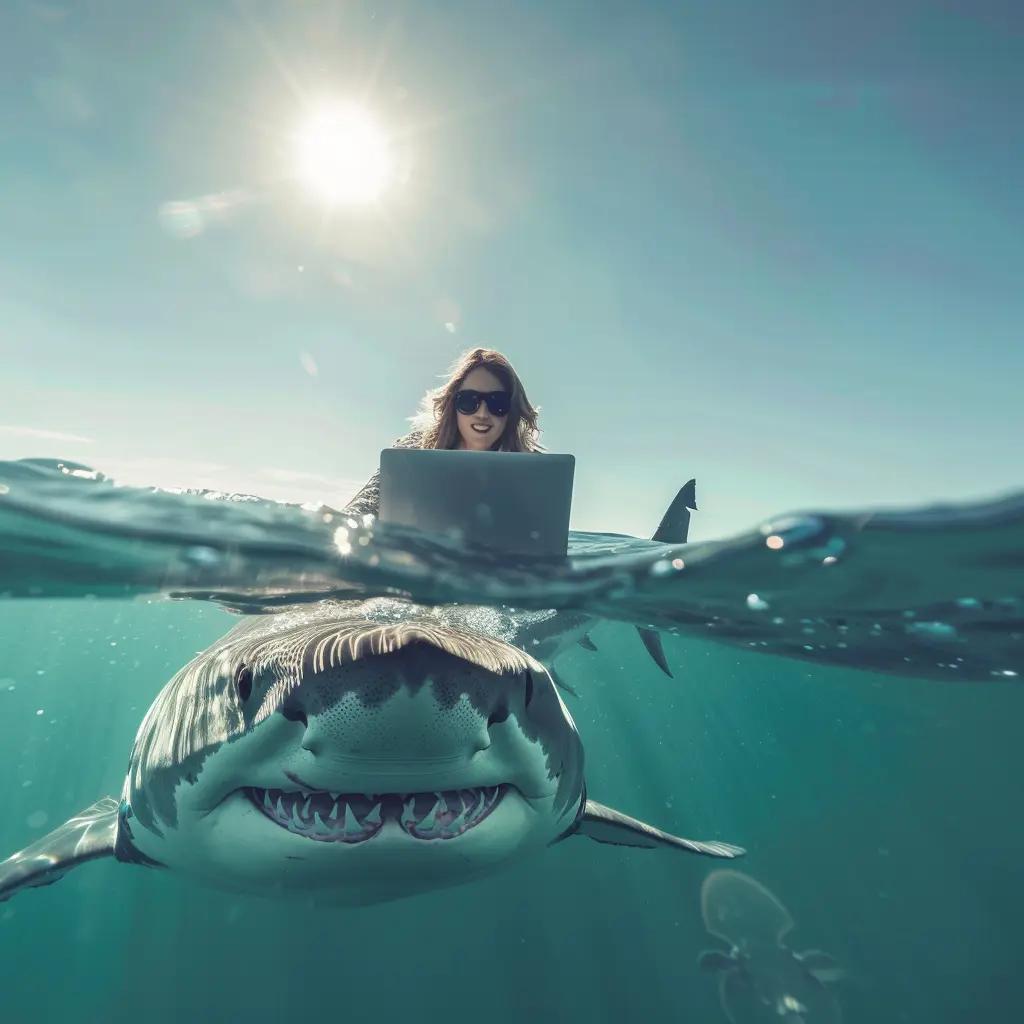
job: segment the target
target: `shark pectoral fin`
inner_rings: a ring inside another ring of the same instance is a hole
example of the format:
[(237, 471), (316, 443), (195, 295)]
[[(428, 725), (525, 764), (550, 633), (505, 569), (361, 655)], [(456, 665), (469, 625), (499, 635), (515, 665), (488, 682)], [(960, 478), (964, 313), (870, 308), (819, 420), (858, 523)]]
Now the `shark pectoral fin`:
[(690, 510), (697, 510), (695, 499), (695, 479), (690, 479), (679, 491), (667, 510), (652, 539), (664, 543), (683, 543), (687, 542), (690, 517)]
[(601, 843), (646, 848), (673, 847), (708, 856), (730, 859), (742, 856), (746, 853), (742, 848), (721, 842), (712, 841), (708, 842), (696, 841), (675, 836), (588, 799), (577, 825), (576, 832)]
[(598, 648), (587, 633), (577, 641), (578, 645), (586, 650), (593, 652), (597, 652)]
[(819, 950), (808, 950), (795, 955), (805, 970), (817, 980), (822, 983), (833, 983), (841, 980), (845, 975), (845, 971), (831, 955)]
[(726, 953), (716, 950), (705, 950), (699, 954), (697, 963), (700, 969), (709, 972), (717, 972), (730, 970), (736, 967), (736, 961)]
[(0, 903), (23, 889), (51, 884), (59, 879), (67, 871), (87, 861), (113, 855), (117, 838), (119, 802), (112, 797), (104, 797), (31, 845), (0, 863)]
[(660, 669), (669, 677), (674, 678), (670, 669), (664, 651), (660, 635), (655, 631), (645, 627), (637, 626), (637, 632), (648, 653)]

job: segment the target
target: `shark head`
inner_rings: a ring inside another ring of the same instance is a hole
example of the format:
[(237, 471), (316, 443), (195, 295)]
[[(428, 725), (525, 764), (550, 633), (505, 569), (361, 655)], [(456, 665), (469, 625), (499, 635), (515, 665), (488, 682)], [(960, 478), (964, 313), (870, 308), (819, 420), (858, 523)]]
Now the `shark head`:
[(51, 885), (77, 866), (102, 858), (171, 870), (225, 890), (321, 903), (371, 904), (471, 881), (572, 835), (618, 846), (669, 849), (730, 860), (745, 851), (726, 842), (682, 838), (587, 798), (580, 737), (550, 675), (535, 658), (509, 641), (525, 639), (540, 619), (471, 606), (427, 607), (376, 598), (369, 601), (332, 601), (250, 617), (177, 673), (159, 694), (140, 725), (120, 800), (105, 796), (0, 863), (0, 903), (28, 888)]
[(572, 827), (584, 803), (583, 751), (574, 723), (542, 664), (499, 639), (430, 620), (383, 623), (368, 619), (357, 602), (331, 602), (243, 622), (180, 671), (161, 692), (138, 729), (122, 800), (122, 821), (139, 854), (223, 888), (274, 895), (305, 891), (336, 901), (362, 904), (477, 879), (522, 854), (545, 847)]

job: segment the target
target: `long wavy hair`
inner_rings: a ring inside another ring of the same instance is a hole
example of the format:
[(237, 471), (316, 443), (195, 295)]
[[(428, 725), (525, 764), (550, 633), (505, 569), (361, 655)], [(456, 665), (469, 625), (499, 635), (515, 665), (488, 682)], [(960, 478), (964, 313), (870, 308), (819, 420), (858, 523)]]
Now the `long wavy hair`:
[(466, 378), (474, 369), (482, 367), (494, 374), (511, 394), (511, 406), (502, 435), (492, 446), (492, 450), (519, 452), (538, 452), (544, 450), (539, 442), (538, 411), (530, 402), (520, 379), (507, 357), (495, 350), (476, 348), (464, 352), (447, 371), (447, 380), (441, 386), (427, 391), (422, 400), (419, 412), (413, 419), (414, 425), (423, 432), (422, 448), (454, 449), (459, 445), (459, 436), (454, 399)]

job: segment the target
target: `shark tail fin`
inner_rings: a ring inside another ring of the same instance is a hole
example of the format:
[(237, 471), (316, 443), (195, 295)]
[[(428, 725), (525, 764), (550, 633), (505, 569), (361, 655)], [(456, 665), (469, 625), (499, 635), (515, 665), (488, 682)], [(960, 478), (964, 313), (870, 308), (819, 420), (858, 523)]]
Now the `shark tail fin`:
[(679, 491), (664, 515), (652, 539), (659, 542), (681, 544), (687, 541), (691, 510), (697, 511), (695, 495), (695, 479), (690, 479)]
[(576, 832), (601, 843), (646, 848), (672, 847), (707, 856), (730, 859), (742, 856), (746, 853), (742, 848), (724, 842), (691, 840), (675, 836), (588, 799), (576, 827)]
[(637, 626), (637, 632), (647, 652), (655, 663), (668, 677), (673, 678), (673, 674), (668, 664), (659, 633), (653, 629)]
[[(696, 479), (690, 479), (679, 491), (664, 515), (652, 539), (658, 542), (680, 544), (687, 542), (691, 510), (697, 511), (695, 495)], [(669, 677), (673, 677), (665, 655), (660, 637), (656, 631), (638, 626), (637, 631), (645, 648), (658, 667)]]
[(34, 843), (0, 863), (0, 903), (26, 888), (49, 885), (57, 881), (68, 871), (87, 861), (115, 855), (118, 834), (119, 804), (115, 798), (107, 796), (82, 811)]

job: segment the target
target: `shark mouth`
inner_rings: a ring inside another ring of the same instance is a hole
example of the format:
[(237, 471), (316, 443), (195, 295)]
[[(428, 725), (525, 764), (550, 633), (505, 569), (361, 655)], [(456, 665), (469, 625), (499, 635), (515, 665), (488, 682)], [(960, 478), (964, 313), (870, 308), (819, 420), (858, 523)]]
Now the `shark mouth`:
[(488, 787), (417, 793), (373, 795), (315, 791), (293, 791), (248, 787), (243, 791), (249, 800), (273, 822), (293, 833), (316, 841), (352, 844), (365, 842), (377, 835), (388, 821), (395, 821), (408, 836), (422, 840), (447, 840), (455, 838), (480, 824), (501, 801), (508, 789), (506, 785)]

